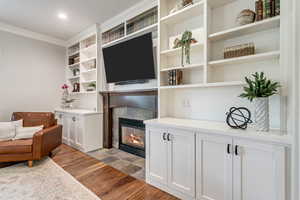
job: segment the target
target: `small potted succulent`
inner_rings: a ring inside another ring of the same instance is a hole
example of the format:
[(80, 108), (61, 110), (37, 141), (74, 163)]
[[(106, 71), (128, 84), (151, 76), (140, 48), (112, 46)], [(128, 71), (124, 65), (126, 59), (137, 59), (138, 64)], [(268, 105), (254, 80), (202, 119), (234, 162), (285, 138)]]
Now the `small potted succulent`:
[(262, 131), (266, 132), (269, 131), (269, 97), (273, 95), (278, 94), (280, 86), (279, 82), (274, 81), (267, 79), (264, 73), (264, 72), (259, 73), (257, 72), (254, 74), (252, 74), (253, 79), (246, 77), (245, 78), (247, 85), (244, 89), (244, 93), (242, 93), (239, 97), (246, 98), (251, 101), (249, 102), (254, 102), (255, 108), (255, 126), (257, 131)]
[(94, 82), (92, 83), (90, 83), (87, 88), (87, 91), (95, 91), (96, 89), (96, 83)]

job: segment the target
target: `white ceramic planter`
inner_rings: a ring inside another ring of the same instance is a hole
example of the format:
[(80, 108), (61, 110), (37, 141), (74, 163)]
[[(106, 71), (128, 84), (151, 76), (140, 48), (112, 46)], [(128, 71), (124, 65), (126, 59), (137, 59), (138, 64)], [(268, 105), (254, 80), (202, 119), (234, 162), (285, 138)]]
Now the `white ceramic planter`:
[(254, 112), (255, 120), (255, 127), (256, 131), (265, 132), (269, 131), (269, 98), (256, 98), (255, 100), (254, 98), (255, 110), (255, 114)]

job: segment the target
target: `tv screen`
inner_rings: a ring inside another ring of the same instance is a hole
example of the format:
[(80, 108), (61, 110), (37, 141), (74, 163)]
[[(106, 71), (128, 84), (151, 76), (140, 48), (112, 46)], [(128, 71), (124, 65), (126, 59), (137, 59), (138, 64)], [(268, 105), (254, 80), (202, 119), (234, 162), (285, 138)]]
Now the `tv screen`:
[(110, 83), (116, 83), (121, 82), (142, 80), (149, 79), (155, 79), (155, 67), (154, 63), (153, 50), (152, 34), (149, 33), (144, 35), (121, 43), (110, 47), (104, 48), (103, 51), (105, 69), (107, 82)]

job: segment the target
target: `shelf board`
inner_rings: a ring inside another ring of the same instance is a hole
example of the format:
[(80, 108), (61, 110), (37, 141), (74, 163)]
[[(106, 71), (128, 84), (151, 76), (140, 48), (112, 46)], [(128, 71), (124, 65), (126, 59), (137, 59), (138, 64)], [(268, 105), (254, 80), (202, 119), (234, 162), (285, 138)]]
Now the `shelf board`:
[(68, 78), (69, 80), (78, 79), (81, 77), (79, 76), (73, 76), (75, 77), (70, 77)]
[(199, 63), (197, 64), (193, 64), (182, 66), (173, 67), (169, 68), (164, 68), (159, 71), (163, 72), (167, 72), (171, 70), (176, 70), (180, 69), (184, 70), (182, 69), (187, 69), (200, 68), (204, 66), (204, 65), (203, 63)]
[(280, 57), (280, 51), (271, 51), (273, 52), (262, 53), (254, 55), (238, 57), (237, 58), (233, 58), (225, 59), (214, 61), (209, 62), (209, 65), (212, 66), (218, 66), (225, 65), (238, 64), (250, 62), (256, 62), (264, 60), (272, 59), (276, 59)]
[(104, 44), (102, 44), (102, 48), (105, 48), (109, 46), (114, 45), (114, 44), (119, 42), (125, 39), (125, 36), (122, 37), (117, 39)]
[(72, 68), (78, 66), (79, 68), (80, 63), (81, 62), (73, 64), (72, 65), (68, 65), (68, 67)]
[[(179, 48), (173, 49), (161, 51), (161, 55), (173, 56), (178, 54), (182, 50), (181, 47)], [(191, 47), (191, 51), (192, 51), (196, 49), (202, 49), (204, 44), (200, 43), (194, 43), (196, 44), (192, 44)]]
[(80, 51), (85, 53), (86, 52), (95, 51), (97, 46), (97, 44), (94, 44), (90, 46), (82, 49)]
[(73, 92), (69, 94), (74, 95), (90, 94), (96, 94), (97, 92), (98, 91), (94, 91), (86, 92), (88, 91), (84, 92)]
[(83, 71), (80, 72), (82, 73), (87, 73), (96, 72), (98, 70), (96, 68), (94, 69)]
[(126, 40), (137, 36), (146, 33), (154, 31), (156, 28), (157, 30), (158, 25), (156, 22), (155, 24), (148, 26), (142, 29), (132, 33), (124, 36), (118, 39), (102, 45), (102, 48), (105, 48)]
[(125, 36), (125, 39), (128, 38), (134, 37), (138, 35), (142, 35), (142, 34), (154, 31), (156, 28), (157, 30), (158, 24), (156, 23), (152, 25), (151, 25), (139, 30), (129, 34)]
[(91, 57), (93, 58), (86, 59), (82, 61), (81, 62), (81, 63), (85, 63), (91, 61), (92, 60), (96, 60), (98, 58), (96, 57)]
[(229, 82), (220, 82), (212, 83), (188, 84), (184, 85), (168, 86), (161, 86), (160, 89), (177, 89), (194, 88), (202, 88), (217, 87), (221, 87), (236, 86), (240, 86), (244, 85), (244, 83), (240, 81), (233, 81)]
[(195, 3), (192, 5), (186, 7), (178, 11), (161, 18), (160, 20), (161, 24), (172, 24), (184, 21), (186, 19), (190, 19), (203, 13), (204, 9), (204, 1), (200, 1), (200, 2)]
[(98, 82), (95, 80), (90, 80), (88, 81), (82, 81), (81, 84), (87, 84), (95, 82)]
[(68, 57), (71, 57), (75, 55), (80, 53), (80, 51), (77, 51), (71, 54), (68, 54)]
[(278, 17), (273, 17), (269, 19), (266, 19), (261, 21), (246, 25), (237, 27), (223, 31), (215, 33), (209, 35), (209, 40), (214, 41), (230, 39), (236, 37), (238, 37), (249, 34), (263, 31), (275, 28), (280, 27), (280, 16), (276, 16)]

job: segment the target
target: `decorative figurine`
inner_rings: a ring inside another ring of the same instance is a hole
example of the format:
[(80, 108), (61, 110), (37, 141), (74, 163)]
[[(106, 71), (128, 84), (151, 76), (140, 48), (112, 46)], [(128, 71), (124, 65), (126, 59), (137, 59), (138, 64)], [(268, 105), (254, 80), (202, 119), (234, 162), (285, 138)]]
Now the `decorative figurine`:
[(244, 107), (240, 107), (236, 108), (237, 107), (232, 107), (227, 114), (226, 112), (227, 117), (226, 122), (231, 128), (238, 129), (243, 129), (243, 130), (247, 129), (248, 125), (252, 123), (251, 117), (251, 113), (248, 109)]

